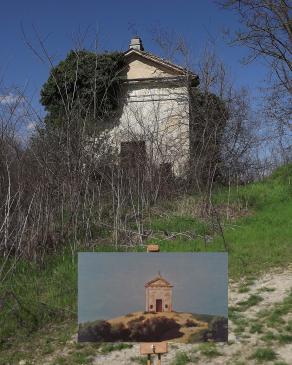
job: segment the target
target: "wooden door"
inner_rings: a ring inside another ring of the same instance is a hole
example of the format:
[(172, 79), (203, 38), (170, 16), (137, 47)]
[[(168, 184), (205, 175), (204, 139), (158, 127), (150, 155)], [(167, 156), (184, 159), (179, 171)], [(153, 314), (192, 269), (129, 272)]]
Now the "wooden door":
[(156, 302), (156, 312), (162, 312), (162, 299), (157, 299)]

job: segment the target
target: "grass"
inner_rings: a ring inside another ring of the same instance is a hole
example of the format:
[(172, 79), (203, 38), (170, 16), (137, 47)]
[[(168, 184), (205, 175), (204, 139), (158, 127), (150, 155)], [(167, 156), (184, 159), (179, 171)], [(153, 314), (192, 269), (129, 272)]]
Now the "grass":
[(149, 226), (152, 230), (166, 232), (164, 233), (169, 233), (173, 232), (177, 233), (188, 232), (192, 233), (196, 235), (204, 234), (208, 229), (208, 225), (204, 222), (194, 218), (190, 217), (183, 217), (175, 215), (172, 215), (165, 218), (156, 218), (151, 221)]
[(130, 360), (130, 361), (140, 365), (147, 365), (147, 357), (145, 356), (133, 356), (135, 357), (131, 357)]
[(251, 357), (253, 359), (257, 360), (258, 362), (262, 362), (271, 361), (276, 359), (277, 355), (274, 350), (273, 350), (270, 348), (258, 348), (253, 354)]
[[(227, 201), (238, 210), (248, 208), (249, 214), (228, 222), (222, 214), (222, 222), (224, 230), (224, 238), (229, 248), (229, 274), (233, 278), (257, 274), (272, 267), (288, 265), (292, 260), (291, 246), (292, 242), (292, 186), (290, 182), (292, 177), (292, 163), (277, 170), (268, 178), (260, 182), (253, 183), (245, 186), (231, 188), (230, 193), (227, 189), (219, 188), (213, 193), (213, 203), (219, 207), (226, 205)], [(211, 225), (197, 217), (179, 217), (175, 203), (166, 213), (166, 218), (154, 218), (151, 222), (151, 227), (161, 231), (167, 230), (168, 234), (185, 231), (193, 232), (198, 235), (212, 235)], [(173, 252), (182, 251), (225, 251), (222, 235), (215, 234), (207, 245), (202, 238), (198, 237), (191, 239), (177, 235), (171, 240), (167, 240), (166, 237), (157, 238), (155, 242), (159, 243), (162, 251), (169, 251)], [(197, 204), (198, 197), (193, 197), (193, 205)], [(186, 197), (188, 205), (191, 197)], [(180, 201), (180, 206), (184, 204)], [(184, 213), (180, 209), (180, 214)]]
[(256, 294), (251, 294), (247, 300), (238, 302), (237, 305), (238, 305), (237, 310), (242, 311), (244, 311), (251, 307), (256, 305), (262, 301), (263, 299), (260, 295)]
[(244, 285), (242, 286), (238, 289), (239, 294), (240, 293), (245, 293), (250, 291), (250, 287), (246, 285)]
[(236, 327), (234, 328), (234, 332), (236, 335), (240, 335), (242, 336), (245, 330), (248, 325), (248, 321), (245, 318), (241, 317), (237, 317), (237, 318), (233, 320), (233, 324), (234, 323)]
[(264, 341), (268, 343), (270, 343), (275, 340), (277, 339), (277, 335), (270, 331), (267, 332), (260, 338)]
[(185, 352), (177, 352), (174, 359), (171, 363), (171, 365), (183, 365), (187, 364), (191, 362), (191, 363), (195, 363), (197, 360), (197, 358), (193, 355), (188, 354)]
[(259, 323), (253, 323), (250, 327), (250, 333), (262, 333), (263, 331), (263, 325)]
[(275, 291), (275, 288), (267, 287), (263, 287), (259, 289), (258, 292), (271, 292)]
[(281, 345), (284, 344), (288, 344), (292, 343), (292, 335), (287, 333), (282, 333), (278, 335), (277, 339)]
[(202, 343), (199, 347), (200, 353), (205, 356), (209, 358), (211, 358), (216, 357), (221, 355), (221, 354), (216, 347), (216, 345), (212, 343)]
[(119, 351), (124, 349), (128, 349), (133, 347), (133, 344), (119, 343), (106, 343), (101, 346), (100, 351), (101, 353), (105, 354), (109, 353), (113, 351)]
[[(284, 298), (283, 302), (275, 304), (273, 308), (266, 310), (261, 311), (257, 314), (258, 318), (259, 318), (269, 327), (278, 329), (284, 327), (286, 323), (282, 317), (292, 311), (292, 291), (291, 291), (288, 296)], [(288, 331), (292, 328), (290, 328), (288, 323), (287, 327)]]

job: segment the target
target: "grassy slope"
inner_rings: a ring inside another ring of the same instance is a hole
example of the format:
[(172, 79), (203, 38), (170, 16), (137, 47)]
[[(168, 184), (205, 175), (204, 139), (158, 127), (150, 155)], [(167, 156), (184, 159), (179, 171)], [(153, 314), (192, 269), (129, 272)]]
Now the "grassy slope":
[[(41, 356), (46, 353), (48, 344), (44, 333), (54, 331), (50, 343), (50, 352), (62, 342), (62, 338), (66, 338), (76, 329), (75, 325), (76, 321), (77, 269), (76, 257), (72, 257), (69, 251), (48, 259), (44, 267), (38, 267), (30, 263), (20, 263), (16, 271), (6, 283), (0, 287), (0, 298), (4, 298), (4, 307), (0, 314), (0, 365), (18, 363), (19, 358), (31, 358), (37, 355)], [(214, 195), (214, 202), (220, 206), (228, 201), (235, 207), (241, 208), (246, 206), (252, 213), (235, 221), (224, 223), (224, 235), (229, 247), (229, 265), (231, 277), (236, 278), (243, 274), (254, 274), (269, 268), (288, 264), (292, 259), (292, 164), (279, 169), (269, 178), (265, 181), (234, 189), (217, 191)], [(190, 231), (198, 235), (210, 234), (210, 228), (208, 223), (200, 221), (189, 214), (185, 214), (174, 204), (169, 207), (165, 218), (157, 217), (150, 222), (152, 229), (170, 232), (181, 232)], [(216, 236), (206, 245), (201, 238), (189, 239), (180, 235), (172, 240), (166, 240), (162, 236), (157, 238), (162, 251), (224, 251), (223, 238)], [(95, 251), (115, 251), (112, 247), (99, 246)], [(196, 198), (188, 197), (188, 204), (196, 204)], [(16, 346), (23, 349), (23, 353), (13, 351)], [(37, 348), (37, 352), (32, 351), (33, 347)], [(37, 330), (42, 334), (40, 339)]]
[[(235, 208), (241, 209), (247, 207), (250, 213), (232, 222), (223, 221), (224, 231), (224, 237), (229, 249), (229, 272), (231, 277), (236, 279), (242, 275), (255, 274), (272, 267), (281, 266), (292, 262), (292, 164), (279, 169), (270, 177), (262, 182), (254, 183), (244, 187), (232, 188), (229, 192), (225, 189), (215, 192), (213, 198), (214, 204), (220, 207), (220, 205), (226, 206), (227, 201)], [(180, 238), (169, 241), (161, 239), (155, 240), (160, 243), (162, 251), (224, 251), (224, 243), (221, 235), (216, 235), (212, 241), (206, 244), (202, 239), (190, 240), (186, 238)], [(208, 233), (208, 227), (195, 219), (188, 217), (170, 217), (164, 221), (160, 218), (152, 223), (152, 227), (160, 229), (164, 228), (170, 231), (179, 232), (188, 231), (192, 229), (198, 234)]]

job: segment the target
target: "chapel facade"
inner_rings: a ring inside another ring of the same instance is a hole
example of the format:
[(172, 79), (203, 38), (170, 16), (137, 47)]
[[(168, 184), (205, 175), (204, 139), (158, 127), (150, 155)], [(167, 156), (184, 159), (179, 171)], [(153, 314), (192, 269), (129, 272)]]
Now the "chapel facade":
[(198, 76), (181, 67), (145, 51), (140, 37), (134, 37), (131, 41), (128, 49), (124, 54), (126, 65), (122, 72), (124, 95), (122, 111), (117, 126), (112, 129), (111, 136), (113, 142), (123, 157), (132, 150), (131, 154), (142, 160), (147, 158), (152, 164), (157, 166), (171, 168), (175, 176), (185, 173), (190, 157), (190, 130), (189, 126), (190, 110), (190, 87), (196, 87), (199, 83)]
[(170, 312), (173, 310), (172, 301), (172, 292), (173, 286), (164, 278), (159, 274), (154, 278), (145, 284), (146, 304), (146, 312)]

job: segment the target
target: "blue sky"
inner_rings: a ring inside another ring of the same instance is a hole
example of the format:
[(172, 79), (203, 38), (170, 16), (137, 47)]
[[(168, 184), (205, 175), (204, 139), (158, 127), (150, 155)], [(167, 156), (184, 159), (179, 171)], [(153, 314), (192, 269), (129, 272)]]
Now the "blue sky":
[(155, 277), (159, 271), (173, 286), (173, 310), (181, 312), (188, 312), (200, 314), (210, 314), (227, 316), (228, 304), (228, 255), (224, 253), (161, 253), (157, 254), (137, 253), (79, 253), (78, 258), (78, 323), (100, 319), (109, 319), (132, 312), (145, 310), (145, 291), (144, 284)]
[(37, 29), (40, 35), (45, 39), (46, 47), (56, 62), (64, 58), (67, 52), (72, 48), (74, 35), (80, 29), (84, 31), (88, 29), (88, 39), (93, 39), (94, 32), (99, 31), (100, 49), (113, 50), (126, 50), (132, 35), (136, 32), (142, 37), (145, 49), (154, 53), (159, 53), (159, 49), (153, 40), (153, 30), (159, 27), (176, 33), (186, 39), (196, 61), (203, 49), (206, 42), (212, 40), (218, 54), (230, 69), (233, 78), (237, 85), (247, 87), (252, 91), (253, 95), (257, 95), (257, 90), (264, 78), (265, 72), (264, 66), (259, 62), (246, 66), (240, 64), (240, 58), (246, 54), (245, 50), (228, 46), (223, 39), (222, 32), (223, 28), (237, 29), (238, 25), (237, 17), (233, 14), (222, 10), (211, 0), (182, 0), (160, 1), (148, 0), (140, 1), (126, 0), (122, 1), (114, 0), (101, 1), (93, 0), (52, 0), (48, 1), (34, 0), (12, 0), (1, 3), (0, 22), (0, 74), (7, 86), (26, 87), (29, 95), (33, 97), (33, 105), (38, 108), (39, 91), (42, 84), (46, 81), (49, 71), (48, 66), (42, 63), (25, 44), (21, 29), (22, 25), (33, 45), (37, 44), (33, 28)]

